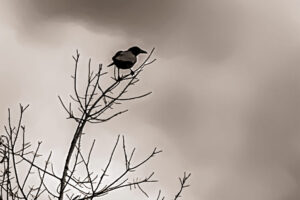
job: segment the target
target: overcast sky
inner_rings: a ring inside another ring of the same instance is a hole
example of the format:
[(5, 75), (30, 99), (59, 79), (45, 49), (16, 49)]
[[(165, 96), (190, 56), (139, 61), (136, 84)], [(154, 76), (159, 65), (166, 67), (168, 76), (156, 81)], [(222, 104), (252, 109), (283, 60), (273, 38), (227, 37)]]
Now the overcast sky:
[[(31, 105), (26, 117), (27, 128), (30, 133), (29, 137), (31, 141), (43, 140), (44, 150), (53, 149), (58, 170), (62, 165), (61, 161), (65, 156), (74, 128), (74, 123), (65, 119), (66, 115), (61, 108), (57, 98), (58, 94), (67, 99), (72, 89), (71, 75), (73, 68), (71, 56), (78, 48), (82, 56), (82, 73), (90, 56), (94, 63), (109, 64), (114, 53), (135, 45), (149, 51), (152, 47), (156, 48), (154, 56), (159, 60), (145, 71), (138, 87), (132, 90), (132, 94), (139, 94), (143, 91), (153, 91), (152, 95), (142, 100), (128, 103), (129, 112), (103, 125), (90, 125), (85, 138), (88, 142), (95, 138), (102, 149), (110, 148), (118, 134), (125, 134), (130, 146), (137, 146), (141, 153), (149, 153), (154, 145), (164, 150), (163, 154), (155, 159), (150, 166), (157, 171), (161, 183), (153, 188), (147, 188), (152, 191), (161, 188), (168, 197), (177, 191), (177, 178), (184, 170), (192, 172), (191, 187), (184, 191), (183, 199), (196, 200), (300, 200), (300, 67), (300, 1), (294, 0), (279, 1), (279, 0), (252, 1), (234, 0), (219, 1), (215, 0), (126, 0), (71, 0), (21, 0), (0, 0), (0, 56), (1, 126), (5, 123), (7, 106), (16, 110), (19, 102)], [(140, 199), (144, 197), (136, 192), (128, 194)]]

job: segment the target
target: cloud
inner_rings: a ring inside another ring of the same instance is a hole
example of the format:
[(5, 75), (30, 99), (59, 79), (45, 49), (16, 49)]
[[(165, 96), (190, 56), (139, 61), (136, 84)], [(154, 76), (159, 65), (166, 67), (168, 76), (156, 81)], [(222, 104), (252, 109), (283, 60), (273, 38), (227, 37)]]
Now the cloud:
[(13, 7), (21, 17), (21, 25), (27, 30), (33, 27), (47, 26), (54, 22), (64, 22), (79, 23), (93, 31), (102, 32), (111, 32), (127, 34), (136, 37), (145, 35), (155, 35), (160, 38), (159, 34), (166, 30), (177, 12), (180, 6), (179, 1), (162, 1), (156, 0), (152, 1), (134, 0), (129, 0), (125, 2), (121, 0), (110, 1), (108, 0), (94, 0), (88, 1), (75, 0), (71, 1), (47, 0), (42, 2), (37, 0), (29, 1), (25, 1), (19, 2), (14, 2)]
[[(36, 40), (44, 34), (43, 31), (47, 31), (54, 32), (59, 30), (55, 26), (60, 23), (78, 23), (92, 31), (110, 34), (123, 35), (125, 40), (132, 38), (139, 38), (140, 42), (151, 46), (155, 46), (159, 48), (162, 55), (171, 57), (189, 54), (196, 55), (208, 60), (217, 61), (225, 59), (234, 52), (237, 43), (241, 25), (243, 22), (239, 16), (240, 14), (238, 5), (233, 1), (222, 2), (209, 0), (199, 1), (187, 0), (189, 1), (169, 0), (129, 0), (125, 2), (122, 0), (92, 0), (88, 1), (76, 0), (70, 1), (49, 0), (43, 1), (35, 0), (14, 1), (12, 6), (20, 21), (18, 24), (21, 36), (29, 34)], [(47, 29), (48, 25), (53, 28)]]

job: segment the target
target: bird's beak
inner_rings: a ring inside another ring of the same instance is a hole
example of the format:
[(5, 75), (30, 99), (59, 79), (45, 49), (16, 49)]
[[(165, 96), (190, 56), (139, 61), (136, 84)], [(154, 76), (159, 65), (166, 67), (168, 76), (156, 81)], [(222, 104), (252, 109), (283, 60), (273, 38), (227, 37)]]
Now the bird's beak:
[(148, 54), (147, 53), (147, 51), (141, 50), (140, 49), (140, 53)]

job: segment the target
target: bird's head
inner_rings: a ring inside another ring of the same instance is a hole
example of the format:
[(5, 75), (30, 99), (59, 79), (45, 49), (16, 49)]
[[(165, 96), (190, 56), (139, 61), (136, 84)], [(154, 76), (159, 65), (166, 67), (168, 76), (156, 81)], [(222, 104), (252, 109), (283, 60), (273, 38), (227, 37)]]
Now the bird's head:
[(133, 54), (137, 56), (138, 55), (143, 53), (147, 53), (147, 52), (143, 50), (136, 46), (130, 48), (127, 50), (133, 53)]

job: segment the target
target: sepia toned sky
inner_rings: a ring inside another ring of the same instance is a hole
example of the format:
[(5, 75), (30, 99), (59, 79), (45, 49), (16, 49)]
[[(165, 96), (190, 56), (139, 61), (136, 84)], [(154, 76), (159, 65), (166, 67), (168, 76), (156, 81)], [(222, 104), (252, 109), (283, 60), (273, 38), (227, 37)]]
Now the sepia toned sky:
[[(152, 95), (136, 102), (128, 102), (129, 112), (103, 125), (91, 125), (87, 128), (86, 141), (90, 144), (94, 138), (97, 146), (95, 162), (101, 164), (106, 158), (118, 134), (124, 134), (130, 147), (136, 146), (141, 155), (146, 154), (155, 146), (163, 149), (164, 153), (154, 159), (149, 168), (140, 169), (142, 174), (154, 169), (161, 182), (157, 185), (147, 188), (155, 199), (156, 191), (161, 188), (165, 195), (170, 199), (178, 187), (177, 177), (185, 171), (192, 172), (191, 187), (184, 191), (182, 199), (197, 200), (298, 200), (300, 196), (300, 18), (300, 1), (294, 0), (279, 1), (279, 0), (252, 1), (236, 0), (185, 0), (126, 0), (89, 0), (43, 0), (0, 0), (0, 81), (1, 98), (0, 103), (0, 126), (4, 125), (7, 118), (7, 107), (11, 107), (17, 116), (18, 103), (31, 104), (25, 118), (29, 139), (34, 143), (43, 139), (43, 151), (53, 150), (58, 170), (62, 167), (66, 152), (75, 127), (74, 123), (65, 119), (66, 115), (60, 105), (56, 95), (61, 95), (66, 101), (72, 90), (72, 81), (70, 77), (73, 71), (73, 62), (71, 56), (78, 48), (82, 57), (81, 69), (83, 74), (89, 57), (91, 57), (96, 67), (98, 63), (109, 64), (112, 56), (115, 52), (136, 45), (148, 51), (155, 47), (154, 57), (159, 59), (143, 73), (138, 87), (132, 89), (131, 94), (153, 91)], [(127, 195), (133, 199), (146, 198), (137, 191), (132, 191)], [(110, 199), (125, 198), (121, 192)]]

